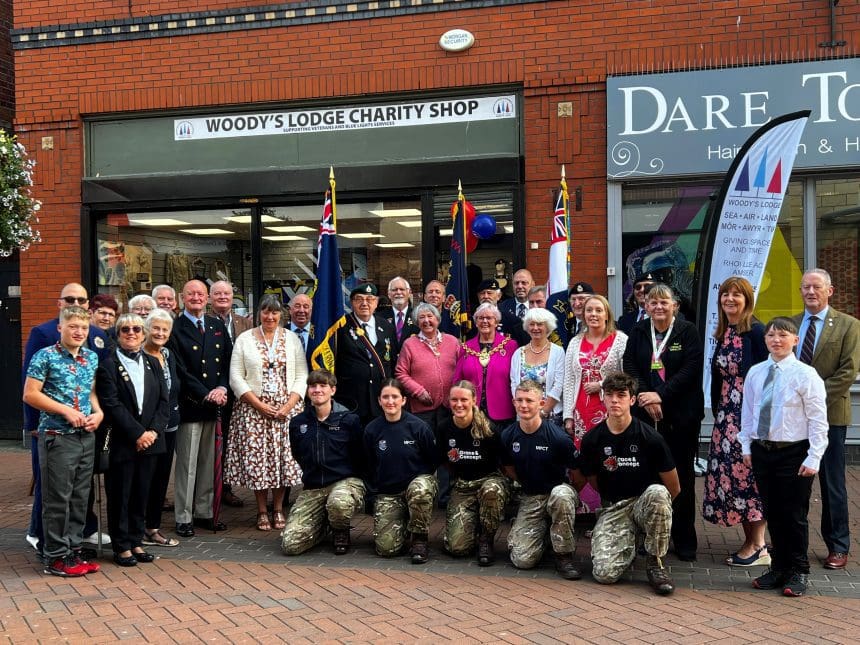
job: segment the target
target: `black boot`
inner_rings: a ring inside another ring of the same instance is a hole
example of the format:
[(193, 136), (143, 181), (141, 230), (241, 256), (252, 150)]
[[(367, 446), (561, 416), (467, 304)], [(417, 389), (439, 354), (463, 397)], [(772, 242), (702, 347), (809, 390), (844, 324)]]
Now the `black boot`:
[(495, 532), (490, 533), (480, 533), (478, 540), (478, 564), (482, 567), (491, 566), (494, 562), (494, 548)]
[(581, 577), (581, 572), (575, 567), (571, 553), (563, 554), (559, 554), (555, 554), (556, 564), (555, 566), (556, 570), (561, 577), (568, 580), (579, 580)]
[(350, 545), (350, 530), (348, 529), (333, 529), (333, 539), (334, 553), (337, 555), (343, 555), (348, 552)]
[(428, 561), (429, 551), (427, 540), (428, 540), (428, 534), (412, 533), (412, 543), (410, 552), (413, 565), (414, 564), (423, 564)]

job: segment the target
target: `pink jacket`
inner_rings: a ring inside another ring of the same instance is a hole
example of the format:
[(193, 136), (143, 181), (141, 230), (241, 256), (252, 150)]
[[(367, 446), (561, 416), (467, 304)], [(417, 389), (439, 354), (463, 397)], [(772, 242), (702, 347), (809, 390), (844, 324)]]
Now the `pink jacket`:
[[(510, 388), (510, 372), (511, 360), (518, 346), (514, 340), (497, 332), (493, 344), (494, 350), (505, 340), (504, 347), (493, 354), (487, 367), (487, 410), (491, 419), (496, 420), (514, 419), (515, 414)], [(479, 406), (482, 395), (482, 367), (477, 356), (470, 355), (461, 347), (458, 353), (458, 358), (454, 381), (465, 379), (470, 381), (476, 386), (477, 400)], [(465, 346), (475, 352), (480, 352), (480, 345), (477, 337), (466, 341)]]
[[(448, 396), (455, 369), (459, 344), (454, 336), (437, 331), (441, 336), (441, 342), (437, 349), (440, 355), (436, 356), (429, 346), (416, 335), (409, 337), (401, 347), (395, 371), (395, 375), (404, 385), (410, 398), (408, 407), (413, 414), (437, 409), (441, 405), (448, 407)], [(421, 402), (417, 397), (427, 391), (432, 398), (432, 405)]]

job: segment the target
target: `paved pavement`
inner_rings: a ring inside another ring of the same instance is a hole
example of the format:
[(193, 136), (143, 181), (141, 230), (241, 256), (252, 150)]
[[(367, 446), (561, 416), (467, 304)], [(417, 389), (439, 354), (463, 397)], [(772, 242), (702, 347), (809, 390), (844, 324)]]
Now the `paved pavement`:
[[(353, 552), (337, 559), (325, 544), (302, 556), (287, 559), (279, 552), (276, 533), (256, 532), (250, 491), (239, 491), (247, 506), (223, 512), (229, 531), (216, 534), (201, 532), (175, 549), (150, 549), (162, 556), (156, 563), (123, 570), (104, 558), (102, 571), (82, 579), (64, 580), (44, 575), (24, 537), (29, 515), (29, 455), (12, 444), (0, 444), (0, 638), (4, 642), (61, 641), (102, 643), (115, 640), (196, 642), (203, 641), (260, 642), (267, 640), (298, 642), (552, 642), (699, 643), (707, 641), (744, 642), (818, 642), (855, 643), (860, 641), (860, 564), (855, 553), (847, 571), (829, 572), (814, 563), (809, 597), (789, 600), (771, 592), (752, 591), (749, 583), (762, 569), (736, 570), (721, 564), (730, 549), (740, 543), (740, 531), (700, 524), (700, 553), (696, 564), (666, 559), (679, 588), (671, 597), (656, 597), (647, 585), (641, 558), (620, 584), (602, 587), (589, 579), (570, 583), (555, 576), (549, 559), (533, 571), (517, 571), (502, 556), (494, 567), (480, 568), (470, 559), (454, 559), (440, 552), (442, 516), (438, 511), (431, 534), (432, 558), (426, 566), (412, 566), (405, 557), (386, 560), (373, 555), (370, 517), (361, 515), (353, 532)], [(860, 499), (860, 467), (849, 470), (849, 498)], [(584, 570), (588, 570), (588, 539), (580, 534), (576, 554)], [(860, 535), (860, 511), (855, 500), (851, 506), (853, 535)], [(819, 536), (812, 532), (811, 556), (827, 555)], [(502, 554), (506, 529), (498, 536), (497, 551)], [(172, 518), (165, 513), (163, 529), (173, 528)], [(813, 498), (814, 525), (821, 505)]]

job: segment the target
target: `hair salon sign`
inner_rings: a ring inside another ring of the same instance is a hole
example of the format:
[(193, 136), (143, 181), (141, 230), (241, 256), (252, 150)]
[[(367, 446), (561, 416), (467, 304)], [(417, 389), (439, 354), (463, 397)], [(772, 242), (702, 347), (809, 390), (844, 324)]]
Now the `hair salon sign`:
[(607, 78), (607, 175), (614, 180), (725, 172), (750, 134), (776, 116), (797, 110), (810, 109), (812, 113), (797, 150), (796, 168), (857, 167), (860, 163), (860, 58), (828, 61), (675, 73), (613, 77)]

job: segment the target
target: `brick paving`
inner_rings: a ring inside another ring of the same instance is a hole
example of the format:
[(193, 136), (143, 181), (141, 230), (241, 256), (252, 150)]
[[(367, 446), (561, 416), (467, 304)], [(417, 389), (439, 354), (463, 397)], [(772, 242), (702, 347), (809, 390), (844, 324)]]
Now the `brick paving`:
[[(502, 556), (494, 567), (479, 568), (470, 560), (457, 560), (440, 552), (442, 513), (438, 511), (431, 535), (431, 562), (416, 568), (405, 557), (385, 560), (372, 555), (371, 518), (362, 514), (353, 533), (353, 552), (337, 559), (325, 545), (296, 558), (286, 558), (278, 551), (276, 534), (255, 531), (251, 492), (237, 491), (247, 502), (243, 509), (224, 509), (229, 531), (216, 534), (201, 532), (175, 549), (150, 549), (163, 557), (153, 564), (123, 570), (104, 558), (102, 572), (68, 581), (46, 576), (23, 538), (29, 518), (29, 454), (9, 443), (0, 445), (0, 637), (3, 642), (61, 641), (102, 643), (119, 640), (163, 642), (229, 641), (238, 643), (271, 641), (308, 642), (593, 642), (597, 643), (806, 642), (857, 643), (860, 639), (860, 578), (856, 552), (846, 572), (827, 572), (814, 561), (808, 598), (786, 599), (775, 593), (751, 591), (749, 580), (761, 570), (733, 570), (721, 563), (730, 548), (740, 543), (740, 532), (700, 524), (700, 557), (695, 564), (666, 559), (679, 588), (671, 597), (656, 597), (647, 585), (641, 559), (623, 582), (607, 588), (588, 579), (567, 583), (554, 575), (549, 559), (537, 570), (517, 571)], [(850, 499), (860, 499), (860, 468), (849, 469)], [(581, 534), (577, 546), (578, 561), (588, 570), (588, 542)], [(811, 556), (825, 556), (820, 536), (812, 532)], [(860, 509), (852, 502), (852, 531), (860, 535)], [(165, 513), (164, 532), (173, 527), (172, 517)], [(812, 499), (816, 525), (821, 503)], [(498, 551), (503, 552), (504, 532), (499, 532)]]

